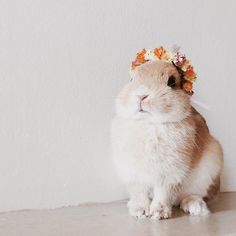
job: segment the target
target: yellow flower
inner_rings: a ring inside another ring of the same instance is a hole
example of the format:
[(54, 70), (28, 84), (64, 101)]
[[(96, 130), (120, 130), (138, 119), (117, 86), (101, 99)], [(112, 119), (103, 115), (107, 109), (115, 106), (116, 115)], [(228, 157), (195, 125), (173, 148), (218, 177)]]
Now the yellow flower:
[(189, 81), (193, 81), (196, 80), (196, 73), (194, 71), (192, 66), (191, 66), (185, 71), (184, 78)]
[(185, 60), (183, 64), (182, 64), (180, 68), (181, 68), (181, 70), (185, 72), (186, 70), (187, 72), (187, 69), (191, 67), (190, 61), (186, 59)]
[(172, 62), (174, 57), (172, 53), (168, 52), (164, 53), (166, 54), (163, 54), (162, 59), (163, 60), (170, 63), (171, 62)]

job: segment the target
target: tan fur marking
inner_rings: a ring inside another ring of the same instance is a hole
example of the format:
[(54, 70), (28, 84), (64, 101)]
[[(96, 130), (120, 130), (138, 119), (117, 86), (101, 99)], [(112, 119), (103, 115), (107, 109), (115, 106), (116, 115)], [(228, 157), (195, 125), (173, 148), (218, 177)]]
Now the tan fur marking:
[(212, 185), (210, 185), (207, 192), (207, 196), (204, 197), (204, 199), (205, 201), (209, 201), (214, 200), (214, 199), (220, 191), (220, 176), (217, 176), (213, 181)]
[(202, 156), (202, 152), (204, 149), (204, 147), (208, 145), (209, 139), (209, 130), (205, 120), (200, 113), (195, 110), (196, 109), (192, 107), (192, 110), (191, 115), (189, 119), (192, 119), (195, 123), (196, 130), (195, 139), (195, 145), (193, 153), (194, 153), (193, 157), (192, 158), (192, 166), (193, 168), (196, 167), (200, 160)]

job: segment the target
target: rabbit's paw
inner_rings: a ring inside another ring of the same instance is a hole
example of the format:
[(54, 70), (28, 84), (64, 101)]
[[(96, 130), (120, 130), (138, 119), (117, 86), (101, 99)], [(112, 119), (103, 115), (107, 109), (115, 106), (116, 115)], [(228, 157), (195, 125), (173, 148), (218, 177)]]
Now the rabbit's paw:
[(150, 207), (150, 214), (152, 219), (166, 219), (170, 218), (172, 213), (172, 209), (171, 206), (170, 206), (166, 204), (161, 204), (163, 203), (153, 201)]
[(208, 215), (209, 214), (209, 210), (206, 203), (201, 197), (194, 195), (190, 195), (182, 200), (181, 203), (180, 208), (185, 212), (190, 214), (191, 215), (197, 216), (201, 216)]
[(128, 206), (130, 215), (136, 217), (140, 219), (147, 218), (149, 215), (149, 205), (150, 205), (148, 201), (146, 202), (133, 202), (131, 199), (128, 203)]

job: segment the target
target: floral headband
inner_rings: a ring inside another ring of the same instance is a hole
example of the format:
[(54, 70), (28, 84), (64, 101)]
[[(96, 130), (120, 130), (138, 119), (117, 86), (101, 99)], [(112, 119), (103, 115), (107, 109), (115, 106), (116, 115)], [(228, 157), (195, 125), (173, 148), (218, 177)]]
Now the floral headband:
[(133, 75), (135, 68), (149, 61), (158, 61), (160, 60), (171, 63), (175, 66), (180, 74), (181, 78), (181, 88), (191, 95), (193, 94), (192, 87), (193, 87), (193, 83), (196, 79), (196, 74), (193, 67), (190, 63), (190, 62), (186, 57), (185, 55), (179, 52), (179, 49), (174, 50), (174, 52), (170, 52), (166, 50), (161, 46), (161, 47), (150, 50), (142, 49), (142, 51), (137, 53), (135, 60), (132, 62), (130, 70), (131, 77), (133, 77)]

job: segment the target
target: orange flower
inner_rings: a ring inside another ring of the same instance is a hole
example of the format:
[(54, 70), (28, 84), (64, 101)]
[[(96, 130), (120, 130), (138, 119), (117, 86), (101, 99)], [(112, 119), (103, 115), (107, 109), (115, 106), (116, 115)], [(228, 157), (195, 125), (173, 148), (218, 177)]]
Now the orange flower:
[(187, 69), (186, 73), (185, 71), (185, 75), (188, 79), (189, 76), (189, 78), (195, 76), (195, 74), (193, 68), (194, 67), (189, 67), (191, 68)]
[(154, 54), (155, 54), (157, 58), (161, 59), (162, 57), (166, 52), (166, 51), (162, 46), (159, 48), (155, 48), (154, 50)]
[(145, 57), (146, 49), (142, 49), (142, 51), (138, 53), (137, 53), (136, 57), (136, 61), (142, 64), (143, 63), (147, 62), (146, 61)]
[(193, 87), (191, 82), (188, 81), (183, 84), (183, 89), (187, 92), (191, 92), (192, 88)]

